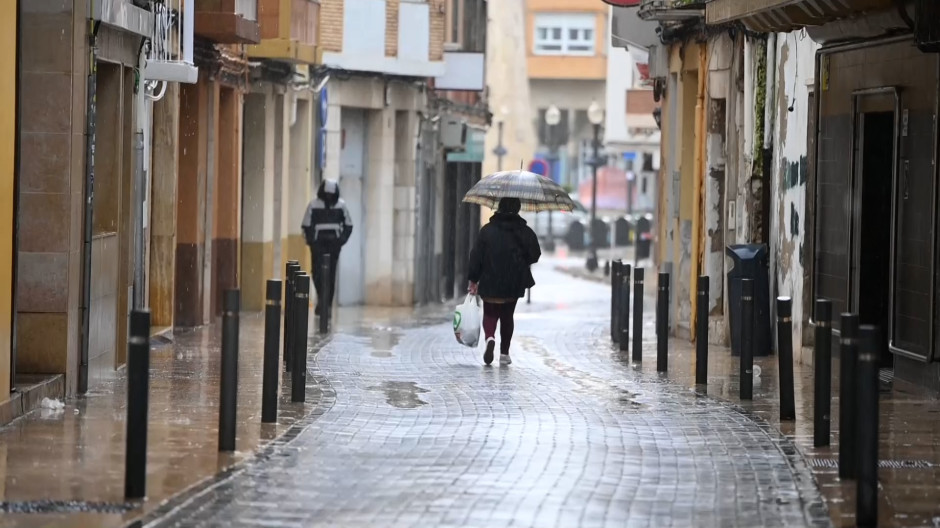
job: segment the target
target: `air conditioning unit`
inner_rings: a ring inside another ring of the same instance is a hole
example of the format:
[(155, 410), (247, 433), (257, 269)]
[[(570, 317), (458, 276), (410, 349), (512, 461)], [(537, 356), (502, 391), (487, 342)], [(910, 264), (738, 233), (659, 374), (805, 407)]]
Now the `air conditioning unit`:
[(467, 139), (467, 125), (464, 119), (454, 116), (446, 116), (441, 119), (440, 132), (441, 130), (441, 141), (443, 148), (451, 150), (464, 150)]
[(919, 49), (924, 52), (940, 52), (940, 3), (936, 0), (917, 0), (915, 7), (915, 37)]

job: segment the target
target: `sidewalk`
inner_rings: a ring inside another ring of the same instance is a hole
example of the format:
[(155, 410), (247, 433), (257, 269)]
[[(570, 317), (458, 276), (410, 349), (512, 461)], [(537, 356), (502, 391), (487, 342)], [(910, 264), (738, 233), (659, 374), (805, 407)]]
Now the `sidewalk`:
[(288, 378), (283, 378), (278, 423), (262, 426), (260, 419), (263, 320), (260, 315), (241, 315), (239, 367), (237, 453), (220, 455), (217, 450), (220, 356), (220, 329), (213, 326), (176, 335), (172, 343), (152, 347), (149, 414), (147, 500), (143, 503), (124, 503), (124, 476), (126, 380), (122, 370), (113, 381), (98, 386), (82, 398), (67, 402), (63, 410), (42, 409), (28, 414), (0, 430), (0, 513), (0, 527), (118, 527), (160, 505), (164, 500), (187, 489), (205, 483), (219, 473), (247, 460), (254, 452), (287, 433), (326, 397), (321, 378), (307, 376), (307, 404), (290, 404)]
[[(812, 366), (794, 364), (796, 421), (783, 423), (779, 419), (777, 356), (755, 358), (755, 364), (762, 369), (760, 379), (755, 383), (752, 402), (738, 399), (739, 381), (739, 362), (727, 347), (709, 346), (708, 386), (704, 392), (695, 387), (694, 380), (694, 344), (678, 339), (669, 339), (669, 371), (665, 378), (697, 393), (738, 405), (755, 419), (764, 422), (778, 430), (797, 446), (821, 489), (834, 524), (843, 527), (854, 526), (855, 502), (855, 481), (842, 482), (838, 477), (839, 407), (839, 360), (835, 359), (832, 366), (831, 419), (832, 441), (829, 447), (817, 448), (813, 447), (813, 423), (814, 379)], [(940, 490), (936, 487), (940, 479), (940, 400), (920, 389), (895, 379), (891, 392), (881, 392), (880, 416), (879, 526), (915, 527), (940, 525)], [(655, 289), (647, 288), (644, 317), (644, 362), (635, 368), (651, 376), (660, 376), (656, 371), (655, 310)], [(557, 266), (569, 274), (609, 285), (609, 279), (598, 273), (591, 275), (576, 266), (577, 260)], [(598, 346), (613, 348), (605, 326), (598, 341)]]

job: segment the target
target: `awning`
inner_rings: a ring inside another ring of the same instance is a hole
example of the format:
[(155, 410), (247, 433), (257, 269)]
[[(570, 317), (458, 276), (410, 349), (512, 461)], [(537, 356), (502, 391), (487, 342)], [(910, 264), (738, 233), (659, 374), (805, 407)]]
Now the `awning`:
[(628, 130), (635, 129), (644, 129), (654, 131), (658, 131), (658, 127), (655, 119), (651, 113), (636, 114), (626, 113), (626, 125)]
[(788, 32), (808, 26), (818, 26), (837, 20), (894, 7), (894, 0), (713, 0), (706, 5), (706, 23), (712, 25), (740, 21), (749, 29), (760, 32)]

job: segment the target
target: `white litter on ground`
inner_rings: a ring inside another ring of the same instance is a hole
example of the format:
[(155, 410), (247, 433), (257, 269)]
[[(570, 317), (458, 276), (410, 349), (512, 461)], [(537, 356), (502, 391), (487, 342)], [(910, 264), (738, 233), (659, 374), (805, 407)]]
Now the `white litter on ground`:
[(58, 410), (63, 410), (65, 405), (61, 400), (55, 399), (51, 399), (45, 396), (41, 402), (41, 409)]

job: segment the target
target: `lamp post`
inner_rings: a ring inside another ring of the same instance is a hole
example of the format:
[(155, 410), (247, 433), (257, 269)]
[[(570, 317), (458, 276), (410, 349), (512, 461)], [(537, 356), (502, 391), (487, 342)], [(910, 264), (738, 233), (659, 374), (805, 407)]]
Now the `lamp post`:
[(590, 105), (587, 111), (588, 119), (593, 126), (593, 153), (591, 162), (592, 170), (592, 193), (590, 231), (590, 253), (586, 265), (588, 270), (592, 272), (598, 268), (596, 231), (595, 227), (597, 206), (596, 202), (597, 198), (597, 170), (600, 162), (599, 157), (599, 142), (600, 130), (604, 117), (604, 112), (595, 100)]
[[(556, 144), (557, 142), (555, 133), (556, 127), (561, 122), (561, 111), (553, 104), (546, 110), (545, 117), (545, 121), (549, 128), (547, 140), (550, 151), (549, 158), (549, 178), (553, 174), (557, 148)], [(548, 211), (548, 238), (546, 242), (546, 250), (552, 253), (555, 249), (554, 235), (552, 227), (553, 219), (553, 211)]]
[(498, 122), (498, 143), (493, 152), (497, 157), (498, 163), (497, 170), (502, 172), (503, 168), (503, 157), (507, 154), (507, 150), (503, 144), (504, 123), (502, 120)]

